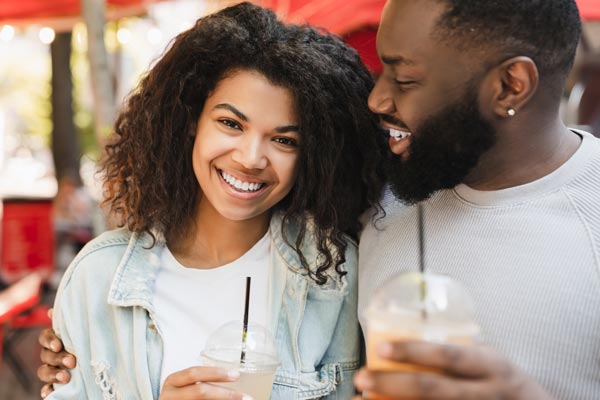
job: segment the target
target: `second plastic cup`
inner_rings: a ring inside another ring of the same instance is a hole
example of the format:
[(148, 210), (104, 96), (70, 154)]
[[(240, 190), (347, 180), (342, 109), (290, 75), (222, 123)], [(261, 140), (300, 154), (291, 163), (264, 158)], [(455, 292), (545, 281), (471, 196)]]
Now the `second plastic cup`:
[(247, 332), (244, 350), (245, 356), (241, 362), (243, 325), (242, 321), (232, 321), (222, 326), (213, 332), (208, 339), (205, 347), (201, 354), (202, 363), (206, 366), (214, 366), (230, 370), (234, 370), (240, 372), (240, 377), (237, 381), (229, 383), (220, 382), (215, 384), (232, 389), (251, 396), (255, 400), (269, 400), (276, 371), (280, 363), (274, 341), (267, 329), (257, 324), (249, 324)]
[[(473, 302), (462, 285), (446, 276), (427, 273), (410, 272), (399, 275), (378, 289), (371, 300), (365, 314), (367, 325), (367, 368), (376, 371), (417, 371), (435, 373), (441, 373), (436, 369), (417, 366), (384, 359), (378, 355), (378, 349), (381, 343), (408, 340), (420, 340), (443, 343), (471, 344), (480, 331), (473, 317)], [(369, 398), (383, 399), (385, 398), (370, 393)]]

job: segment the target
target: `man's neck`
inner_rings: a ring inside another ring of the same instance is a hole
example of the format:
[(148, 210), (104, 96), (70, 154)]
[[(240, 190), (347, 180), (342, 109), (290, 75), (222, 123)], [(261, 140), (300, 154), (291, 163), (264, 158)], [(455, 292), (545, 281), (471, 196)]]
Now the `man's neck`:
[(581, 142), (581, 137), (568, 129), (559, 119), (547, 124), (538, 124), (535, 128), (523, 126), (519, 131), (498, 133), (498, 141), (490, 151), (482, 156), (477, 166), (465, 179), (464, 183), (474, 189), (487, 191), (504, 189), (521, 185), (537, 180), (551, 173), (565, 163), (577, 150)]

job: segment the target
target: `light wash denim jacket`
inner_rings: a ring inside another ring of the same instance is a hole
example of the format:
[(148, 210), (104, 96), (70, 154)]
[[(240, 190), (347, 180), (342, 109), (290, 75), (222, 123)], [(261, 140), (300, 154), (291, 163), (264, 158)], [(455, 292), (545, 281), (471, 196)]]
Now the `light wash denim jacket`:
[[(104, 233), (89, 243), (74, 260), (62, 279), (55, 302), (54, 328), (68, 351), (76, 355), (79, 364), (71, 372), (71, 381), (65, 385), (55, 385), (55, 390), (47, 399), (100, 399), (105, 400), (158, 399), (159, 391), (163, 344), (154, 316), (153, 290), (162, 251), (166, 245), (161, 238), (152, 249), (149, 235), (134, 234), (122, 229)], [(334, 271), (328, 274), (332, 277), (325, 286), (319, 286), (307, 275), (296, 252), (285, 243), (281, 234), (281, 214), (275, 213), (271, 219), (270, 292), (270, 327), (275, 337), (281, 361), (274, 383), (271, 399), (283, 400), (324, 398), (349, 400), (354, 393), (352, 375), (359, 366), (359, 327), (357, 317), (357, 245), (349, 240), (344, 269), (349, 273), (340, 279)], [(317, 253), (314, 238), (307, 228), (303, 253), (311, 267), (316, 265)], [(299, 227), (289, 224), (287, 236), (293, 244)]]

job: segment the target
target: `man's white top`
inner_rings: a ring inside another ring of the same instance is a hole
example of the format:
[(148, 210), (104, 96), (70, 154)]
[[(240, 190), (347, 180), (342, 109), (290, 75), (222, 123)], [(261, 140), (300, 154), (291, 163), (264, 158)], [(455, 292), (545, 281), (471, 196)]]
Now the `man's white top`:
[(267, 320), (268, 283), (271, 234), (267, 233), (249, 251), (233, 262), (213, 269), (200, 269), (188, 268), (180, 264), (166, 247), (161, 258), (161, 266), (157, 276), (154, 295), (155, 319), (163, 341), (164, 355), (161, 376), (161, 387), (167, 377), (173, 373), (189, 367), (201, 365), (200, 354), (210, 334), (217, 328), (231, 320), (243, 320), (246, 282), (246, 277), (251, 276), (251, 289), (249, 319), (251, 323), (257, 323), (266, 326)]
[[(600, 399), (600, 140), (587, 133), (577, 131), (583, 139), (577, 151), (566, 163), (545, 177), (525, 185), (497, 191), (478, 191), (463, 185), (439, 192), (424, 203), (425, 239), (425, 262), (427, 270), (448, 275), (462, 282), (474, 298), (477, 318), (482, 330), (479, 339), (503, 353), (542, 384), (558, 399)], [(374, 226), (370, 223), (362, 234), (359, 250), (359, 315), (364, 329), (363, 313), (374, 290), (399, 272), (418, 269), (418, 240), (416, 207), (407, 207), (397, 202), (388, 189), (382, 200), (386, 215)]]

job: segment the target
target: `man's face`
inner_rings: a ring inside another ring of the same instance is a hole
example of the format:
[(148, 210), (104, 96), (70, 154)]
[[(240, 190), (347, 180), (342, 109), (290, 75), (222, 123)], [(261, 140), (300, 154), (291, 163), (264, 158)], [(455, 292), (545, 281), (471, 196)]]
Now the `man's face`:
[(479, 111), (476, 91), (469, 89), (462, 98), (434, 115), (430, 116), (413, 130), (407, 150), (408, 155), (404, 158), (395, 156), (388, 160), (387, 168), (390, 186), (397, 198), (409, 205), (427, 199), (438, 190), (451, 188), (462, 182), (477, 163), (481, 155), (494, 144), (495, 136), (493, 127), (483, 119)]
[(398, 156), (391, 158), (388, 170), (392, 189), (399, 199), (407, 203), (413, 203), (426, 199), (437, 190), (453, 187), (462, 181), (476, 165), (481, 155), (493, 145), (495, 136), (493, 128), (481, 115), (478, 99), (478, 88), (481, 77), (481, 65), (469, 59), (469, 55), (436, 41), (432, 33), (438, 18), (445, 9), (442, 3), (429, 0), (389, 0), (385, 7), (377, 39), (378, 53), (384, 64), (384, 69), (369, 99), (369, 108), (382, 116), (383, 124), (392, 131), (389, 141), (391, 151)]

